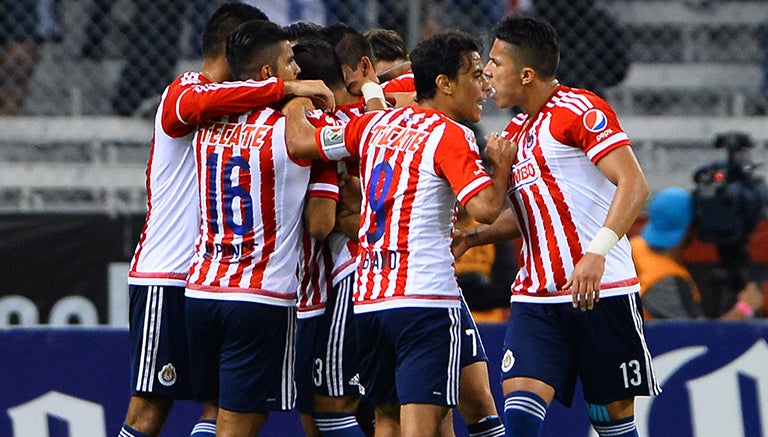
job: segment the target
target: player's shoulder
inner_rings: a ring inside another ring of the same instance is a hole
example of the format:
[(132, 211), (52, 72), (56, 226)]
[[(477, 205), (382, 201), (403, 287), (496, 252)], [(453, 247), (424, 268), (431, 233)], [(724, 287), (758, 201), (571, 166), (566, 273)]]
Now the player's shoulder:
[(604, 112), (613, 112), (611, 106), (602, 98), (593, 92), (585, 89), (573, 88), (560, 86), (547, 104), (548, 109), (559, 116), (565, 118), (569, 117), (574, 118), (580, 118), (586, 113), (593, 110), (598, 110)]

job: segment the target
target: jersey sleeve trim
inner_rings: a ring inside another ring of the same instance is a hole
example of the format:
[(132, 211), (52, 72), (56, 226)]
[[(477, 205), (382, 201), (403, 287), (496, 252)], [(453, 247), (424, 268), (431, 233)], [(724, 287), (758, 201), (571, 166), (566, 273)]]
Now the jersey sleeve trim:
[(624, 132), (620, 132), (613, 135), (589, 149), (586, 153), (589, 158), (595, 163), (596, 163), (611, 151), (621, 146), (630, 145), (628, 136)]
[(308, 188), (308, 197), (325, 197), (330, 198), (334, 200), (338, 200), (339, 196), (339, 191), (337, 186), (333, 184), (321, 183), (311, 183)]
[(493, 184), (492, 180), (488, 176), (484, 176), (474, 180), (466, 186), (458, 193), (457, 198), (462, 205), (466, 207), (466, 203), (480, 191), (488, 186)]

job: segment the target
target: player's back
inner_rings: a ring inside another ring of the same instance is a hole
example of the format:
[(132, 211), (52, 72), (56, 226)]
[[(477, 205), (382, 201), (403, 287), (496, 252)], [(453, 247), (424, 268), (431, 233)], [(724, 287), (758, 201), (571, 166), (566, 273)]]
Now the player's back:
[(251, 301), (283, 306), (295, 305), (301, 229), (301, 217), (310, 170), (308, 161), (295, 161), (288, 153), (284, 140), (285, 118), (270, 106), (237, 116), (227, 117), (203, 124), (195, 137), (195, 147), (201, 212), (200, 237), (187, 286), (187, 296), (202, 298)]

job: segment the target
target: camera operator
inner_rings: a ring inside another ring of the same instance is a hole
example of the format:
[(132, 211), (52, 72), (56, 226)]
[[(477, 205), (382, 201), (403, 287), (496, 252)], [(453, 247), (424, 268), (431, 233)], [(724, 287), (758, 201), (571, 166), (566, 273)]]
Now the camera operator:
[[(648, 220), (640, 235), (631, 238), (632, 253), (641, 288), (640, 293), (646, 319), (690, 319), (703, 317), (701, 302), (701, 295), (687, 268), (681, 263), (681, 255), (693, 238), (695, 231), (692, 226), (693, 212), (693, 203), (692, 196), (681, 188), (668, 188), (655, 195), (650, 204)], [(753, 317), (763, 304), (763, 294), (754, 282), (749, 282), (738, 295), (738, 302), (719, 318), (724, 319), (743, 319)]]
[(748, 249), (749, 237), (765, 214), (768, 203), (768, 190), (764, 179), (754, 171), (762, 164), (753, 162), (750, 154), (753, 144), (749, 136), (742, 132), (729, 132), (717, 135), (714, 144), (715, 148), (727, 150), (727, 161), (719, 161), (705, 165), (695, 171), (694, 180), (696, 187), (693, 192), (694, 210), (694, 222), (698, 231), (698, 237), (701, 241), (715, 244), (720, 258), (719, 269), (715, 271), (720, 277), (715, 282), (720, 286), (713, 288), (712, 305), (705, 304), (706, 315), (715, 316), (731, 306), (735, 300), (737, 291), (743, 289), (749, 280), (749, 269), (750, 257)]

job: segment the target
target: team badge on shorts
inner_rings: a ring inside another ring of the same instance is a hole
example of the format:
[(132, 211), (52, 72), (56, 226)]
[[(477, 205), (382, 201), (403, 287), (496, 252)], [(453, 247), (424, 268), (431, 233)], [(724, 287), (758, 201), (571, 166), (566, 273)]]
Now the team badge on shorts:
[(165, 386), (171, 386), (176, 382), (177, 378), (176, 369), (171, 363), (167, 363), (169, 364), (164, 365), (158, 374), (158, 378), (160, 383)]
[(502, 361), (501, 368), (503, 372), (506, 372), (510, 370), (513, 366), (515, 362), (515, 358), (512, 352), (512, 351), (507, 349), (504, 354)]

